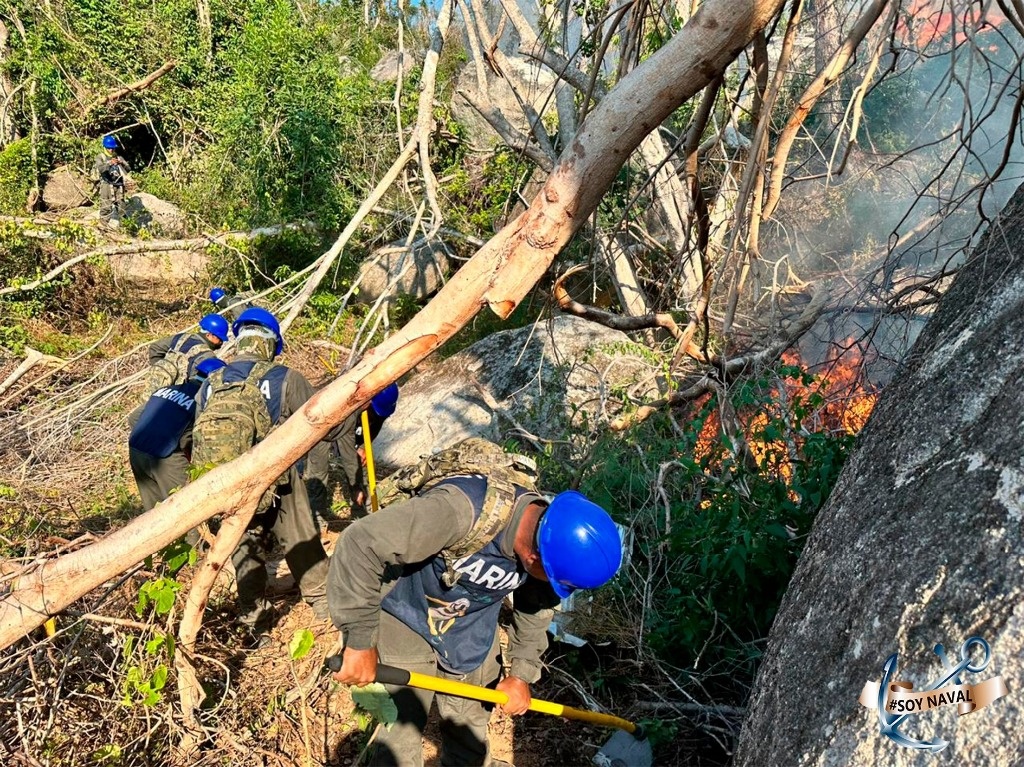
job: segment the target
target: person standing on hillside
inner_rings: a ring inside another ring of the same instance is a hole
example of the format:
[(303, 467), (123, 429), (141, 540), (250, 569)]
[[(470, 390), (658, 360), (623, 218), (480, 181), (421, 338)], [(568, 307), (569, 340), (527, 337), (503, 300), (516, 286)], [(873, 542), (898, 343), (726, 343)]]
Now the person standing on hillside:
[(90, 175), (91, 180), (97, 185), (100, 197), (99, 213), (102, 220), (115, 222), (119, 219), (120, 209), (124, 201), (125, 185), (129, 168), (127, 161), (118, 152), (118, 141), (113, 135), (105, 135), (102, 140), (103, 149), (94, 159)]
[[(198, 395), (198, 413), (195, 427), (193, 464), (215, 466), (234, 459), (267, 436), (268, 432), (294, 414), (315, 392), (302, 373), (274, 361), (283, 351), (284, 343), (278, 321), (271, 312), (255, 306), (243, 311), (233, 326), (239, 351), (228, 365), (210, 377)], [(244, 537), (231, 557), (236, 571), (241, 623), (248, 627), (258, 644), (262, 644), (273, 620), (272, 608), (265, 595), (268, 582), (266, 566), (266, 548), (274, 538), (283, 546), (285, 559), (303, 597), (320, 620), (328, 619), (326, 594), (327, 558), (298, 467), (293, 464), (264, 496)], [(337, 428), (323, 438), (327, 442), (337, 438)]]
[[(510, 699), (502, 708), (511, 715), (524, 714), (531, 702), (530, 684), (539, 680), (553, 608), (576, 588), (597, 588), (615, 577), (623, 557), (617, 527), (606, 512), (577, 491), (565, 491), (550, 501), (513, 481), (506, 484), (493, 473), (447, 477), (412, 499), (389, 506), (350, 525), (343, 534), (331, 559), (328, 593), (332, 620), (341, 633), (344, 647), (336, 682), (361, 686), (374, 681), (378, 663), (480, 686), (495, 686)], [(439, 694), (436, 699), (441, 718), (442, 764), (492, 765), (486, 731), (491, 712), (486, 703)], [(398, 708), (398, 719), (390, 729), (380, 729), (370, 764), (422, 766), (422, 736), (435, 693), (418, 689), (387, 687)], [(508, 672), (501, 676), (498, 618), (504, 598), (515, 592), (509, 636)]]
[[(353, 414), (342, 423), (335, 445), (347, 486), (348, 497), (353, 517), (364, 515), (367, 496), (363, 468), (366, 464), (365, 446), (361, 412)], [(322, 518), (330, 510), (331, 496), (329, 481), (329, 469), (330, 445), (320, 442), (308, 454), (303, 475), (314, 511)], [(398, 384), (392, 383), (373, 397), (366, 412), (369, 425), (371, 442), (377, 437), (384, 423), (396, 410), (399, 397)]]
[(206, 358), (196, 364), (193, 377), (183, 384), (167, 386), (159, 389), (151, 395), (146, 403), (135, 410), (128, 418), (132, 429), (129, 439), (129, 452), (130, 464), (145, 510), (149, 510), (169, 496), (172, 490), (186, 484), (191, 456), (192, 430), (196, 412), (195, 397), (210, 373), (224, 367), (225, 363), (215, 358)]

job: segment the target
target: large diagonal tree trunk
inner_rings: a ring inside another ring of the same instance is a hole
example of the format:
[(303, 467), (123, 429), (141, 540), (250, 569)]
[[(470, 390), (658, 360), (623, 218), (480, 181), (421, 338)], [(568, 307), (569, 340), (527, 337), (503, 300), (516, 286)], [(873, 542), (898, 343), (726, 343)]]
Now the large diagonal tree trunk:
[(548, 268), (555, 256), (590, 215), (629, 155), (671, 112), (721, 74), (747, 44), (779, 11), (784, 0), (710, 0), (668, 44), (638, 67), (609, 94), (589, 116), (529, 209), (489, 241), (409, 324), (323, 390), (264, 441), (241, 458), (211, 472), (123, 528), (85, 548), (47, 562), (23, 574), (0, 603), (0, 650), (10, 645), (53, 614), (211, 516), (253, 506), (270, 482), (311, 448), (335, 424), (368, 403), (371, 396), (439, 348), (485, 305), (506, 318)]
[[(737, 765), (971, 765), (975, 767), (1020, 764), (1024, 750), (1024, 724), (1019, 695), (1024, 688), (1024, 538), (1024, 430), (1021, 388), (1024, 370), (1024, 186), (996, 220), (941, 302), (910, 354), (908, 364), (884, 392), (825, 509), (820, 513), (773, 627), (739, 744)], [(942, 643), (951, 662), (959, 661), (961, 644), (976, 635), (991, 644), (992, 662), (983, 674), (963, 674), (966, 685), (1001, 674), (1011, 696), (959, 719), (949, 709), (912, 716), (901, 730), (914, 739), (942, 738), (952, 743), (940, 754), (903, 747), (881, 734), (877, 712), (858, 705), (858, 696), (867, 680), (879, 681), (888, 656), (899, 653), (895, 681), (911, 681), (919, 691), (945, 675), (933, 647)]]

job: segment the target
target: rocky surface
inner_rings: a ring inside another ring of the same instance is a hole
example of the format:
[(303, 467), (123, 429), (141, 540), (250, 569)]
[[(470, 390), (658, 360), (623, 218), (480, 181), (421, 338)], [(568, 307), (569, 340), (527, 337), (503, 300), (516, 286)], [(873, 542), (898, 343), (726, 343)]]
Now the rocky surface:
[(373, 446), (379, 463), (392, 467), (408, 464), (472, 435), (498, 440), (516, 433), (515, 423), (543, 439), (564, 439), (571, 423), (579, 426), (582, 412), (593, 418), (614, 417), (620, 410), (616, 393), (628, 390), (637, 397), (655, 396), (655, 370), (625, 334), (572, 316), (558, 316), (548, 322), (496, 333), (420, 373), (401, 385), (401, 396), (395, 416), (389, 419)]
[[(803, 765), (819, 767), (894, 765), (898, 767), (964, 764), (998, 767), (1023, 763), (1024, 753), (1024, 553), (1024, 421), (1021, 392), (1024, 361), (1024, 187), (992, 225), (921, 334), (905, 366), (883, 394), (828, 503), (817, 520), (774, 625), (739, 742), (736, 766)], [(886, 658), (898, 652), (896, 680), (911, 682), (918, 691), (944, 675), (933, 646), (941, 642), (955, 660), (964, 641), (975, 634), (991, 643), (992, 662), (984, 672), (963, 680), (971, 684), (1001, 674), (1011, 694), (982, 710), (959, 718), (950, 707), (912, 717), (901, 729), (912, 738), (941, 737), (951, 743), (937, 754), (899, 746), (880, 733), (877, 712), (857, 705), (864, 682), (880, 679)]]
[(422, 243), (407, 249), (403, 241), (392, 243), (372, 253), (359, 272), (359, 291), (355, 297), (356, 302), (373, 303), (386, 291), (390, 296), (405, 295), (418, 299), (428, 298), (439, 290), (449, 269), (449, 261), (445, 245), (441, 242)]

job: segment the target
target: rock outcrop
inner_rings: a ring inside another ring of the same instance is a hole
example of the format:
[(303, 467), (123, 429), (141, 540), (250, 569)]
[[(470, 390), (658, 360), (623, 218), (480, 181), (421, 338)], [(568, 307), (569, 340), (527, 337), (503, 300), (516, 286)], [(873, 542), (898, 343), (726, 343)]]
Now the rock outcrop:
[(654, 396), (656, 371), (624, 333), (572, 316), (559, 316), (547, 322), (493, 334), (403, 383), (397, 413), (389, 420), (373, 445), (380, 464), (393, 467), (408, 464), (472, 435), (496, 440), (516, 433), (515, 423), (543, 439), (562, 439), (574, 418), (584, 411), (591, 418), (613, 417), (619, 411), (612, 391), (633, 386), (636, 397)]
[[(928, 322), (903, 369), (884, 392), (826, 507), (820, 513), (774, 624), (741, 735), (735, 763), (740, 767), (783, 765), (825, 767), (885, 765), (900, 767), (969, 764), (973, 767), (1003, 767), (1024, 761), (1024, 535), (1024, 421), (1021, 392), (1024, 366), (1024, 189), (1020, 188), (990, 228)], [(900, 729), (914, 739), (941, 738), (951, 743), (938, 754), (900, 746), (880, 733), (878, 712), (858, 705), (858, 696), (867, 680), (880, 680), (885, 659), (898, 652), (897, 681), (909, 681), (920, 691), (941, 678), (945, 669), (932, 648), (941, 642), (953, 663), (966, 639), (980, 635), (991, 644), (992, 660), (985, 672), (963, 678), (968, 685), (1001, 674), (1011, 694), (978, 712), (958, 718), (951, 707), (913, 716)]]

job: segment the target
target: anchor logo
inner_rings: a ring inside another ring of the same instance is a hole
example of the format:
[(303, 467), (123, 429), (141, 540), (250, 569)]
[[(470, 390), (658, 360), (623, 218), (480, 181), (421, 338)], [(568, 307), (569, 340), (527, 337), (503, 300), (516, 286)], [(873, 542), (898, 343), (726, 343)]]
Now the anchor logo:
[[(990, 645), (982, 637), (974, 636), (965, 641), (960, 649), (960, 659), (955, 665), (947, 657), (942, 643), (933, 647), (945, 670), (943, 676), (920, 691), (913, 692), (911, 684), (893, 681), (898, 659), (898, 653), (891, 654), (884, 664), (881, 682), (868, 682), (861, 695), (860, 703), (876, 708), (881, 733), (901, 746), (932, 752), (941, 751), (949, 745), (949, 741), (937, 737), (931, 740), (918, 740), (902, 732), (900, 728), (910, 716), (949, 704), (957, 704), (960, 715), (976, 711), (1008, 693), (1005, 683), (998, 676), (976, 685), (967, 685), (961, 680), (964, 674), (977, 674), (988, 668), (992, 655)], [(976, 662), (972, 660), (972, 650), (980, 648), (982, 657)]]

